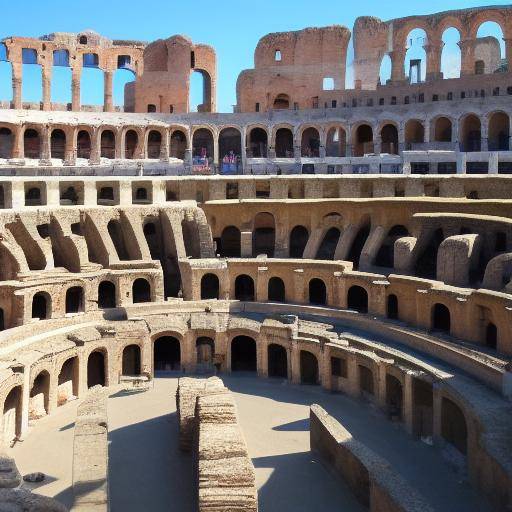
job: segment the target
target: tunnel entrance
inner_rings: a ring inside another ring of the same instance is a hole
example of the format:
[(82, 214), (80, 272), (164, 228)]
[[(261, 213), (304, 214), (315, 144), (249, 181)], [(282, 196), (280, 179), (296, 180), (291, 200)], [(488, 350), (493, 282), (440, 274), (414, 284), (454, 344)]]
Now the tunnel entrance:
[(231, 343), (231, 367), (232, 371), (238, 371), (255, 372), (257, 368), (257, 356), (256, 343), (253, 338), (246, 336), (236, 336)]
[(179, 371), (181, 368), (181, 352), (180, 343), (177, 338), (170, 336), (162, 336), (155, 340), (153, 345), (154, 353), (154, 372), (165, 371)]

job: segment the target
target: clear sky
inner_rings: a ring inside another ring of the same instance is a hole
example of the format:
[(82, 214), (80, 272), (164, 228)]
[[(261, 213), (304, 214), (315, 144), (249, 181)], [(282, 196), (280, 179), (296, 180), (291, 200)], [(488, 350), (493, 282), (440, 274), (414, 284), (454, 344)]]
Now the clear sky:
[[(230, 112), (236, 102), (235, 83), (240, 71), (253, 66), (253, 53), (259, 38), (270, 32), (295, 30), (310, 26), (340, 24), (352, 29), (354, 21), (358, 16), (370, 15), (386, 19), (482, 5), (481, 1), (465, 0), (431, 0), (427, 2), (372, 0), (362, 2), (327, 0), (255, 0), (251, 1), (233, 0), (153, 0), (149, 1), (117, 0), (0, 0), (2, 6), (0, 37), (14, 35), (34, 37), (53, 32), (78, 32), (88, 28), (113, 39), (133, 39), (150, 41), (176, 34), (187, 34), (193, 41), (212, 45), (216, 50), (218, 62), (218, 111)], [(98, 87), (98, 77), (84, 77), (82, 103), (102, 102), (102, 87)], [(56, 69), (54, 101), (67, 101), (70, 79), (67, 68)], [(32, 83), (39, 73), (35, 66), (24, 66), (24, 75), (27, 79), (23, 92), (25, 100), (37, 100), (41, 88)], [(0, 99), (6, 99), (11, 87), (6, 72), (6, 63), (0, 63)], [(116, 104), (122, 102), (122, 85), (130, 76), (129, 72), (119, 71), (115, 79)], [(456, 66), (455, 45), (453, 56), (446, 54), (450, 67)], [(421, 34), (413, 39), (413, 44), (418, 41), (416, 52), (421, 53)], [(500, 35), (491, 29), (479, 35)], [(508, 2), (494, 1), (495, 5), (506, 5)]]

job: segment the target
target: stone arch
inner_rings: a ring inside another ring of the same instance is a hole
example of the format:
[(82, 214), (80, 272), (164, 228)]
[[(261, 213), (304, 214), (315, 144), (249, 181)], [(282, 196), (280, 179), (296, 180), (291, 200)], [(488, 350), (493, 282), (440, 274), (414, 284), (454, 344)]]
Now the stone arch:
[(170, 138), (170, 157), (175, 158), (181, 160), (185, 159), (186, 152), (188, 145), (187, 137), (184, 131), (180, 129), (173, 129)]
[(235, 226), (227, 226), (222, 232), (220, 240), (220, 251), (218, 247), (218, 251), (221, 257), (232, 258), (239, 258), (241, 255), (241, 233), (239, 229)]
[(107, 376), (108, 374), (107, 367), (107, 354), (106, 349), (100, 348), (92, 351), (89, 355), (87, 361), (87, 387), (90, 388), (97, 385), (102, 386), (108, 386)]
[(357, 270), (362, 252), (367, 240), (370, 233), (371, 226), (369, 217), (362, 219), (359, 228), (351, 244), (346, 259), (348, 261), (352, 261), (354, 265), (354, 270)]
[(77, 152), (77, 158), (89, 160), (91, 156), (91, 136), (88, 130), (82, 129), (77, 132), (76, 142)]
[(508, 114), (499, 110), (498, 112), (494, 112), (489, 115), (488, 130), (488, 147), (489, 151), (508, 151), (510, 148), (510, 119)]
[(229, 164), (238, 163), (242, 155), (242, 136), (240, 130), (235, 127), (224, 127), (219, 133), (218, 138), (219, 158), (222, 162), (222, 171), (227, 172), (231, 170), (231, 167), (226, 166), (225, 164)]
[(257, 354), (256, 341), (251, 337), (243, 335), (235, 336), (231, 341), (231, 371), (246, 371), (255, 372), (257, 369)]
[(293, 133), (291, 129), (287, 127), (281, 127), (276, 130), (275, 135), (275, 150), (277, 158), (293, 158), (294, 154), (294, 140)]
[(78, 356), (72, 356), (65, 360), (62, 365), (58, 375), (57, 386), (57, 405), (59, 406), (76, 397), (78, 397), (79, 389), (79, 361)]
[(375, 393), (375, 389), (374, 374), (372, 370), (363, 364), (358, 364), (358, 371), (359, 383), (360, 391), (362, 396), (373, 396)]
[(300, 370), (301, 384), (317, 385), (320, 384), (319, 379), (319, 371), (318, 360), (316, 356), (311, 352), (306, 350), (300, 350)]
[(236, 276), (235, 283), (235, 299), (242, 301), (255, 301), (255, 294), (254, 281), (250, 276), (243, 274)]
[(138, 303), (151, 302), (151, 284), (147, 279), (143, 278), (138, 278), (133, 282), (132, 289), (132, 303)]
[(414, 84), (424, 82), (426, 78), (427, 62), (427, 55), (424, 47), (428, 42), (428, 38), (429, 28), (421, 20), (417, 20), (420, 22), (412, 26), (412, 24), (409, 31), (406, 35), (406, 39), (412, 42), (406, 46), (401, 44), (401, 48), (406, 49), (404, 61), (404, 65), (405, 75), (408, 77), (409, 83)]
[(22, 415), (22, 395), (23, 393), (21, 385), (15, 385), (10, 390), (6, 396), (3, 405), (3, 440), (5, 444), (9, 445), (12, 441), (16, 439), (21, 435)]
[(215, 343), (213, 339), (209, 337), (205, 336), (201, 336), (196, 339), (197, 364), (206, 369), (210, 369), (213, 367), (215, 352)]
[(439, 116), (432, 121), (433, 126), (432, 141), (437, 142), (447, 143), (452, 142), (452, 122), (450, 118), (443, 116)]
[(121, 375), (125, 376), (137, 376), (141, 374), (141, 347), (137, 344), (129, 344), (124, 347), (122, 353)]
[(375, 259), (375, 265), (380, 267), (393, 268), (394, 266), (394, 246), (396, 241), (400, 238), (410, 236), (408, 229), (402, 225), (396, 225), (391, 227), (381, 245)]
[(332, 126), (327, 130), (326, 139), (326, 157), (346, 157), (347, 133), (344, 127), (340, 126)]
[(260, 212), (255, 216), (253, 226), (253, 257), (256, 257), (261, 254), (265, 254), (270, 258), (274, 257), (275, 243), (275, 220), (273, 214), (266, 212)]
[(140, 142), (139, 134), (137, 130), (133, 129), (128, 129), (123, 133), (124, 151), (123, 158), (128, 159), (134, 159), (138, 158), (138, 147)]
[(48, 414), (49, 410), (50, 377), (48, 370), (42, 370), (34, 379), (30, 390), (29, 407), (29, 419), (38, 419)]
[(275, 302), (285, 302), (286, 300), (285, 284), (281, 278), (274, 276), (269, 279), (268, 286), (268, 300)]
[(181, 370), (181, 344), (179, 339), (173, 336), (164, 335), (156, 338), (153, 342), (153, 364), (154, 372), (161, 371), (177, 371)]
[(314, 278), (309, 281), (308, 290), (309, 288), (309, 303), (317, 305), (327, 305), (327, 290), (324, 281), (318, 278)]
[(373, 129), (371, 125), (366, 123), (361, 123), (356, 127), (352, 129), (353, 136), (353, 156), (357, 157), (361, 157), (365, 154), (372, 153), (374, 152)]
[(475, 114), (467, 114), (461, 119), (459, 132), (460, 134), (460, 140), (461, 150), (465, 152), (470, 152), (481, 151), (481, 142), (482, 138), (480, 118)]
[(209, 273), (202, 276), (201, 281), (201, 300), (219, 299), (219, 279), (217, 275), (212, 273)]
[(105, 129), (101, 131), (100, 138), (100, 157), (108, 159), (116, 159), (116, 134), (114, 130), (110, 129)]
[(160, 157), (162, 143), (163, 139), (163, 135), (160, 131), (155, 129), (148, 130), (147, 136), (146, 149), (146, 154), (148, 159), (159, 159)]
[(290, 258), (302, 258), (305, 249), (309, 238), (309, 233), (306, 227), (301, 225), (297, 225), (292, 229), (290, 233), (289, 248), (289, 252)]
[(98, 284), (98, 307), (101, 309), (115, 308), (117, 306), (116, 291), (116, 284), (108, 280), (104, 280)]
[(57, 159), (64, 160), (66, 153), (66, 134), (64, 130), (59, 128), (51, 130), (50, 143), (50, 154), (52, 159)]
[(451, 325), (451, 317), (449, 308), (445, 305), (441, 303), (436, 303), (432, 306), (431, 313), (431, 321), (432, 329), (448, 333), (450, 333)]
[(320, 147), (321, 143), (319, 130), (315, 127), (308, 127), (301, 130), (301, 157), (309, 157), (318, 158), (320, 155)]
[(287, 94), (282, 93), (277, 95), (274, 99), (272, 107), (275, 110), (285, 110), (290, 108), (290, 98), (288, 94)]
[(268, 133), (266, 129), (259, 126), (250, 128), (248, 132), (247, 136), (248, 158), (268, 158)]
[(422, 144), (425, 142), (425, 130), (423, 122), (419, 120), (415, 119), (411, 119), (406, 122), (405, 127), (405, 139), (406, 149), (410, 150), (413, 149), (420, 149)]
[(32, 318), (36, 318), (42, 320), (51, 318), (52, 312), (52, 304), (50, 295), (46, 292), (37, 292), (32, 299)]
[(452, 445), (464, 455), (467, 455), (468, 433), (468, 429), (467, 424), (463, 410), (451, 400), (443, 396), (441, 406), (441, 435), (445, 441)]
[(462, 62), (460, 45), (461, 37), (460, 25), (454, 16), (454, 22), (452, 25), (448, 20), (444, 22), (440, 28), (439, 32), (442, 46), (440, 66), (440, 71), (443, 78), (460, 78)]
[(199, 164), (204, 163), (210, 163), (213, 161), (214, 153), (214, 137), (213, 132), (208, 128), (200, 127), (195, 129), (192, 135), (192, 153), (194, 161)]
[(8, 159), (12, 158), (13, 152), (14, 135), (11, 129), (4, 127), (0, 127), (0, 159)]
[(66, 289), (65, 304), (65, 309), (66, 313), (76, 313), (83, 312), (85, 308), (85, 302), (84, 291), (83, 287), (79, 286), (74, 286)]
[(368, 313), (368, 293), (364, 288), (360, 286), (354, 285), (349, 288), (347, 295), (347, 305), (348, 309), (352, 309), (361, 313)]
[(316, 254), (315, 259), (324, 260), (334, 260), (335, 256), (336, 248), (340, 239), (341, 235), (341, 230), (335, 227), (330, 227), (326, 232), (318, 249)]
[(41, 141), (40, 134), (38, 130), (34, 128), (28, 128), (24, 130), (23, 135), (24, 157), (30, 159), (41, 159)]
[(399, 141), (398, 130), (397, 126), (393, 123), (387, 123), (382, 126), (380, 131), (381, 143), (381, 153), (395, 154), (399, 154)]
[(288, 365), (287, 350), (281, 345), (272, 343), (267, 346), (268, 370), (268, 376), (278, 378), (288, 378)]

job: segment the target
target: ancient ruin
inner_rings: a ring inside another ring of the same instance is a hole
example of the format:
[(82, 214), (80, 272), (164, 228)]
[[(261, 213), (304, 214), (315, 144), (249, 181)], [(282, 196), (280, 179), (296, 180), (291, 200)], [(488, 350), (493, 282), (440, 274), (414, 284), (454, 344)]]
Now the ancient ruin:
[[(12, 100), (0, 101), (0, 511), (116, 511), (287, 512), (346, 510), (483, 512), (512, 510), (512, 69), (512, 6), (490, 6), (382, 21), (369, 15), (357, 18), (352, 29), (339, 25), (268, 34), (257, 43), (253, 66), (238, 75), (234, 112), (217, 112), (217, 57), (213, 47), (178, 34), (152, 42), (113, 40), (94, 32), (54, 33), (37, 38), (11, 36), (0, 40), (0, 60), (12, 70)], [(460, 76), (444, 76), (442, 66), (445, 31), (459, 32)], [(103, 75), (103, 106), (84, 104), (82, 75), (90, 68)], [(24, 102), (22, 89), (25, 65), (40, 66), (42, 102)], [(58, 66), (71, 72), (71, 102), (52, 102), (52, 85)], [(132, 72), (121, 107), (113, 101), (113, 75), (119, 70)], [(425, 59), (407, 59), (412, 31), (422, 30)], [(195, 112), (190, 100), (191, 74), (201, 74), (204, 94)], [(499, 24), (504, 40), (478, 34), (485, 21)], [(385, 60), (391, 76), (382, 80)], [(352, 72), (355, 86), (345, 85)]]

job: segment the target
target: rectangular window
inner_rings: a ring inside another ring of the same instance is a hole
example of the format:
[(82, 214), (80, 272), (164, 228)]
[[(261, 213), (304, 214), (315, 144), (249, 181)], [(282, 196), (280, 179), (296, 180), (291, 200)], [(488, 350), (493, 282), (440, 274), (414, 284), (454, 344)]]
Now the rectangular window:
[(332, 100), (331, 105), (332, 108), (337, 108), (337, 100)]
[(97, 68), (99, 64), (99, 58), (97, 54), (91, 53), (85, 53), (87, 54), (83, 54), (83, 66), (86, 67), (90, 67)]
[(57, 50), (53, 52), (53, 65), (56, 66), (69, 67), (69, 54), (67, 50)]
[(275, 60), (276, 62), (280, 62), (282, 59), (282, 55), (280, 50), (276, 50), (275, 53)]
[(258, 112), (260, 111), (260, 103), (258, 102), (256, 102), (255, 107), (255, 111)]
[(379, 100), (379, 104), (380, 106), (384, 105), (384, 98), (380, 98)]
[(331, 375), (333, 376), (347, 378), (347, 363), (346, 359), (341, 358), (337, 357), (331, 357)]
[(35, 49), (23, 48), (22, 51), (22, 63), (25, 64), (37, 64), (37, 52)]

